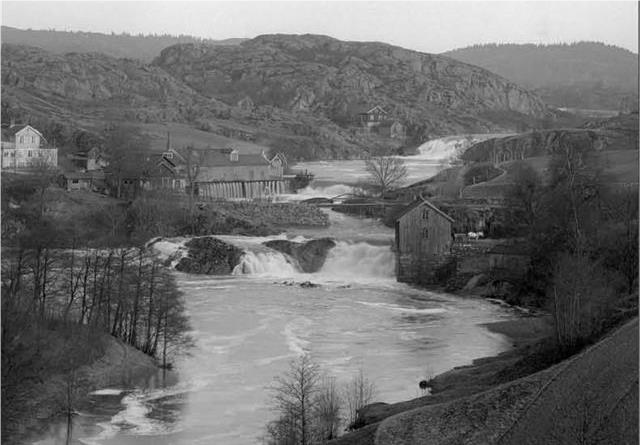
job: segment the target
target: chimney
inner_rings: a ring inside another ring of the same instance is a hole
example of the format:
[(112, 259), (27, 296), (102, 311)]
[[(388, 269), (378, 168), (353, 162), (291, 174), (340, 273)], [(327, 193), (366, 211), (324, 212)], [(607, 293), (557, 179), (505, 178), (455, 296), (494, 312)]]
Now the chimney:
[(170, 131), (167, 131), (167, 139), (166, 150), (168, 153), (171, 149), (171, 146)]

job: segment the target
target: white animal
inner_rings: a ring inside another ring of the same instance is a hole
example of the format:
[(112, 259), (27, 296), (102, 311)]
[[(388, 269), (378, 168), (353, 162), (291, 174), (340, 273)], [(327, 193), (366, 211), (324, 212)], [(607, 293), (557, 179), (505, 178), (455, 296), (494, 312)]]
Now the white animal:
[(469, 239), (471, 239), (478, 240), (479, 238), (484, 237), (484, 236), (483, 232), (469, 232), (467, 235)]

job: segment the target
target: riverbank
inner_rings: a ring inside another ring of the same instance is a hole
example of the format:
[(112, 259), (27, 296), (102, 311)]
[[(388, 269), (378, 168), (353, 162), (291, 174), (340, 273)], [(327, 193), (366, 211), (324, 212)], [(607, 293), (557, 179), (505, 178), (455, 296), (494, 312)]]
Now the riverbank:
[[(489, 331), (506, 336), (513, 345), (512, 349), (495, 356), (476, 359), (470, 365), (457, 367), (434, 377), (428, 381), (431, 394), (418, 398), (393, 404), (375, 403), (364, 408), (361, 412), (360, 425), (372, 426), (390, 416), (423, 406), (443, 403), (474, 394), (513, 379), (515, 375), (527, 375), (541, 370), (527, 359), (538, 351), (541, 342), (552, 333), (551, 319), (543, 316), (501, 321), (484, 325)], [(341, 444), (364, 443), (359, 441), (351, 442), (348, 435), (335, 443)]]
[[(103, 334), (92, 343), (104, 352), (95, 359), (82, 360), (87, 362), (77, 367), (70, 366), (63, 372), (59, 372), (61, 367), (54, 363), (48, 369), (46, 362), (39, 365), (40, 374), (39, 378), (24, 382), (21, 388), (14, 388), (10, 403), (3, 404), (2, 417), (2, 431), (3, 443), (26, 443), (46, 434), (53, 425), (66, 422), (69, 411), (74, 412), (86, 401), (89, 394), (98, 389), (110, 387), (131, 387), (157, 372), (159, 368), (151, 357), (107, 334)], [(57, 361), (72, 363), (77, 358), (77, 351), (59, 350), (56, 346), (63, 342), (62, 335), (53, 331), (48, 331), (50, 347), (57, 353)]]
[(638, 431), (638, 369), (637, 362), (638, 340), (638, 319), (636, 317), (619, 325), (593, 345), (576, 354), (526, 377), (501, 384), (469, 396), (420, 406), (385, 419), (354, 434), (345, 436), (334, 443), (347, 444), (402, 444), (425, 443), (450, 444), (541, 444), (559, 444), (578, 443), (585, 438), (592, 443), (637, 443)]

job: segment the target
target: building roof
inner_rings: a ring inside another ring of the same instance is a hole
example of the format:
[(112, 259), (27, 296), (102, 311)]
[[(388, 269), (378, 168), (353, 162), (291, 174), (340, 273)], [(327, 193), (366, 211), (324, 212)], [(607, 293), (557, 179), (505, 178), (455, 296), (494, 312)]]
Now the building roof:
[(31, 126), (27, 124), (23, 124), (21, 125), (15, 125), (8, 128), (3, 129), (2, 134), (3, 137), (12, 138), (19, 132), (27, 128), (31, 129), (35, 132), (43, 139), (46, 141), (46, 139), (38, 130)]
[(382, 106), (378, 105), (368, 109), (358, 107), (359, 109), (358, 114), (361, 115), (365, 115), (373, 113), (377, 110), (379, 112), (383, 114), (388, 114), (388, 113)]
[(454, 219), (439, 209), (429, 201), (420, 196), (420, 197), (411, 203), (397, 216), (396, 220), (401, 218), (408, 213), (418, 207), (425, 205), (430, 208), (443, 217), (453, 223)]
[(200, 159), (200, 163), (201, 167), (248, 166), (269, 165), (269, 161), (259, 154), (238, 154), (238, 161), (231, 161), (230, 155), (233, 150), (234, 149), (225, 148), (221, 149), (200, 149), (196, 150)]

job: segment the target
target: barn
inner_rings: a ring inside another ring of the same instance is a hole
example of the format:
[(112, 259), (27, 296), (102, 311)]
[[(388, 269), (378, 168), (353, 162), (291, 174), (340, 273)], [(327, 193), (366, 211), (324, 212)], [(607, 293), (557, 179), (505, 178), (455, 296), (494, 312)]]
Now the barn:
[(445, 264), (450, 258), (452, 242), (452, 224), (454, 220), (431, 203), (422, 197), (409, 204), (406, 208), (396, 219), (395, 224), (396, 274), (398, 281), (407, 282), (418, 282), (426, 284), (435, 282), (437, 270)]

